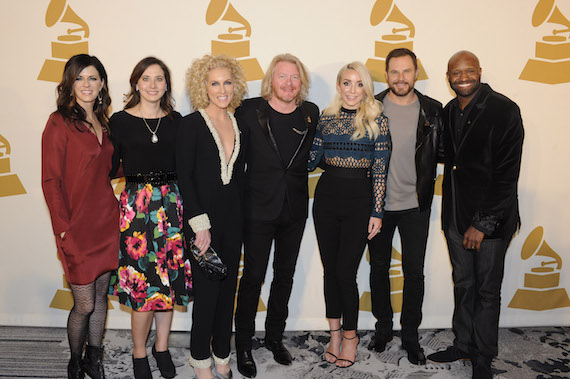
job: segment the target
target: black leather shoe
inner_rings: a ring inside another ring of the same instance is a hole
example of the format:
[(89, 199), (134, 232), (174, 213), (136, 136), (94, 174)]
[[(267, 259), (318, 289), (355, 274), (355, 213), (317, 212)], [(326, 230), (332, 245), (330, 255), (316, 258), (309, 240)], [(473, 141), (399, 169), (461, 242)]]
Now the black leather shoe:
[(488, 358), (483, 356), (478, 356), (472, 360), (472, 379), (491, 379), (493, 376), (491, 366), (492, 358)]
[(239, 372), (244, 376), (248, 378), (255, 378), (257, 374), (256, 364), (253, 359), (251, 350), (237, 350), (236, 354), (237, 366)]
[(82, 366), (80, 356), (72, 356), (68, 364), (68, 379), (84, 379), (85, 374)]
[(171, 357), (169, 350), (164, 351), (160, 352), (156, 351), (154, 344), (152, 350), (152, 356), (156, 359), (159, 370), (163, 378), (170, 379), (176, 377), (176, 369)]
[(84, 358), (82, 362), (82, 366), (85, 372), (90, 378), (95, 379), (105, 379), (104, 367), (102, 361), (103, 351), (103, 347), (98, 347), (87, 345), (86, 348)]
[(426, 357), (423, 350), (417, 342), (415, 343), (406, 343), (402, 345), (403, 349), (406, 350), (409, 362), (415, 365), (426, 365)]
[(265, 345), (267, 349), (273, 352), (273, 356), (276, 362), (283, 365), (290, 365), (292, 362), (292, 356), (280, 340), (274, 341), (276, 340), (266, 340)]
[(451, 346), (444, 350), (436, 352), (432, 354), (428, 355), (427, 359), (437, 363), (447, 363), (456, 361), (462, 359), (467, 360), (471, 358), (468, 354), (460, 350), (453, 346)]
[(368, 346), (368, 350), (374, 351), (380, 353), (384, 351), (388, 342), (390, 342), (393, 338), (392, 336), (388, 336), (380, 334), (381, 333), (376, 332), (372, 338)]

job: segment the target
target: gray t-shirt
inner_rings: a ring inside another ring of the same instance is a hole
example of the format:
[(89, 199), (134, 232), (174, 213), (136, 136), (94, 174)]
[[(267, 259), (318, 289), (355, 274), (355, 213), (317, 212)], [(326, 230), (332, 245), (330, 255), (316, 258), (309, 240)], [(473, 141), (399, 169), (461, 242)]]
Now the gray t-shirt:
[(392, 143), (392, 149), (389, 166), (385, 203), (385, 210), (390, 211), (397, 211), (415, 208), (419, 206), (416, 191), (416, 182), (417, 180), (415, 162), (415, 152), (417, 128), (420, 109), (419, 99), (411, 104), (404, 106), (392, 103), (387, 96), (383, 98), (384, 114), (388, 117), (389, 127)]

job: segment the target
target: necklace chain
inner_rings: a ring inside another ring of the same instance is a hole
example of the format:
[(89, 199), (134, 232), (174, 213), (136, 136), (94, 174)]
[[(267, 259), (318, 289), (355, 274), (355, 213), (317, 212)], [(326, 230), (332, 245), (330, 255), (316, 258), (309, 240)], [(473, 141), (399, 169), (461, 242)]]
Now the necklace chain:
[(157, 134), (156, 134), (160, 126), (160, 124), (162, 117), (158, 118), (157, 126), (156, 127), (154, 131), (151, 129), (148, 123), (144, 117), (140, 108), (139, 106), (139, 113), (141, 116), (141, 117), (143, 120), (146, 127), (152, 135), (151, 140), (152, 143), (156, 143), (158, 142), (158, 138)]

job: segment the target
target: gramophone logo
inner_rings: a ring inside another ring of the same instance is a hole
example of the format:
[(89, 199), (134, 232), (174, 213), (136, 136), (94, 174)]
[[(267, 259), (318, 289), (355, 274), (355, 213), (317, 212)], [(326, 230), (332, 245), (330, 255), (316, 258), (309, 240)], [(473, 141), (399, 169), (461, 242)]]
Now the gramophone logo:
[[(536, 6), (532, 18), (532, 26), (538, 27), (544, 24), (553, 24), (557, 27), (551, 30), (551, 34), (544, 35), (541, 41), (536, 42), (535, 58), (529, 59), (522, 72), (519, 79), (549, 84), (570, 83), (570, 21), (566, 18), (555, 4), (555, 0), (540, 0)], [(562, 33), (569, 33), (569, 36), (562, 35)]]
[[(370, 72), (373, 79), (378, 82), (386, 82), (384, 74), (385, 72), (385, 61), (386, 57), (391, 50), (398, 48), (406, 48), (413, 51), (413, 38), (415, 35), (415, 26), (399, 9), (395, 4), (393, 0), (377, 0), (374, 5), (371, 13), (370, 20), (371, 26), (376, 26), (380, 24), (388, 33), (382, 35), (380, 40), (375, 41), (375, 57), (367, 60), (366, 65)], [(418, 80), (428, 79), (428, 77), (419, 59), (418, 60)]]
[[(393, 313), (398, 313), (402, 311), (404, 279), (402, 267), (402, 254), (392, 247), (391, 264), (389, 271), (390, 286), (391, 302)], [(371, 295), (370, 291), (365, 291), (361, 296), (359, 306), (359, 310), (372, 312)], [(367, 248), (366, 258), (369, 263), (370, 261), (370, 253)]]
[(526, 260), (533, 258), (537, 265), (530, 270), (530, 273), (525, 273), (524, 280), (524, 288), (518, 289), (508, 307), (515, 308), (540, 311), (570, 306), (570, 300), (565, 289), (560, 287), (560, 277), (562, 265), (562, 259), (543, 239), (543, 228), (539, 226), (530, 233), (522, 247), (521, 254), (521, 259)]
[(212, 55), (225, 54), (234, 57), (240, 62), (245, 72), (247, 80), (250, 81), (262, 79), (264, 74), (256, 58), (250, 57), (250, 46), (251, 26), (247, 20), (240, 14), (236, 10), (228, 0), (211, 0), (206, 13), (206, 24), (211, 25), (221, 21), (231, 22), (234, 26), (228, 27), (228, 33), (219, 34), (217, 40), (212, 40)]
[(26, 190), (24, 188), (17, 175), (11, 173), (10, 160), (11, 147), (7, 139), (0, 135), (0, 197), (10, 196), (22, 194), (26, 194)]
[(45, 22), (46, 26), (50, 27), (64, 23), (71, 24), (77, 27), (67, 29), (64, 34), (57, 37), (57, 41), (51, 42), (52, 57), (45, 60), (42, 68), (37, 79), (45, 81), (58, 82), (61, 80), (65, 65), (68, 59), (74, 55), (83, 53), (88, 54), (88, 46), (89, 28), (86, 22), (79, 17), (66, 2), (66, 0), (51, 0), (46, 11)]
[(308, 178), (309, 198), (314, 198), (314, 195), (317, 184), (323, 171), (321, 168), (317, 168), (312, 172), (309, 173)]
[(112, 179), (111, 184), (114, 189), (114, 194), (120, 196), (120, 195), (124, 189), (126, 184), (126, 179), (123, 177), (120, 178)]
[[(64, 310), (69, 311), (73, 308), (74, 302), (73, 296), (69, 284), (63, 274), (63, 289), (58, 289), (52, 300), (49, 307), (51, 308)], [(114, 309), (114, 308), (109, 299), (108, 300), (108, 309)]]

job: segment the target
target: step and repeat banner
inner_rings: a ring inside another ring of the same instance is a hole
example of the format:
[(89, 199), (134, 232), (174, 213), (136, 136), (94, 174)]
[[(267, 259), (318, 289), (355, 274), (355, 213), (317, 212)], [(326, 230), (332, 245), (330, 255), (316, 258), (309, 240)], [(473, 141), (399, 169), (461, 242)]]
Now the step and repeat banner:
[[(479, 56), (483, 71), (482, 80), (520, 105), (526, 132), (519, 189), (522, 226), (508, 249), (502, 293), (501, 326), (570, 325), (570, 242), (568, 227), (570, 208), (568, 204), (570, 151), (563, 142), (570, 139), (568, 104), (570, 97), (570, 0), (478, 0), (358, 0), (283, 1), (239, 0), (36, 0), (18, 1), (0, 0), (0, 50), (0, 89), (1, 120), (0, 125), (0, 325), (64, 326), (73, 301), (56, 254), (56, 246), (41, 188), (41, 135), (49, 114), (55, 110), (56, 90), (67, 58), (80, 52), (98, 56), (107, 69), (114, 111), (121, 110), (131, 71), (140, 58), (153, 55), (163, 59), (172, 71), (176, 109), (185, 116), (192, 111), (184, 86), (185, 73), (193, 59), (208, 53), (225, 53), (238, 58), (246, 71), (250, 97), (259, 96), (261, 79), (273, 56), (287, 51), (296, 55), (307, 65), (312, 77), (309, 99), (323, 109), (334, 96), (336, 74), (342, 65), (355, 59), (364, 62), (372, 74), (377, 92), (386, 88), (384, 77), (385, 57), (392, 48), (406, 47), (418, 54), (420, 74), (415, 88), (445, 104), (454, 97), (445, 77), (448, 59), (458, 50), (467, 49)], [(433, 205), (425, 268), (426, 283), (423, 328), (450, 328), (453, 306), (451, 267), (444, 237), (440, 228), (441, 180), (439, 176)], [(287, 328), (291, 330), (325, 329), (322, 271), (312, 219), (308, 220), (297, 267)], [(374, 320), (370, 310), (369, 264), (367, 251), (359, 268), (360, 329), (373, 329)], [(399, 312), (402, 302), (401, 246), (397, 235), (393, 247), (391, 275), (393, 306)], [(130, 328), (130, 312), (110, 296), (108, 327)], [(191, 323), (191, 305), (176, 310), (173, 329), (187, 330)], [(269, 286), (265, 285), (259, 302), (257, 323), (262, 329)], [(313, 191), (320, 173), (313, 173), (308, 180)], [(117, 195), (125, 184), (119, 180), (114, 183)], [(265, 282), (273, 278), (270, 265)]]

